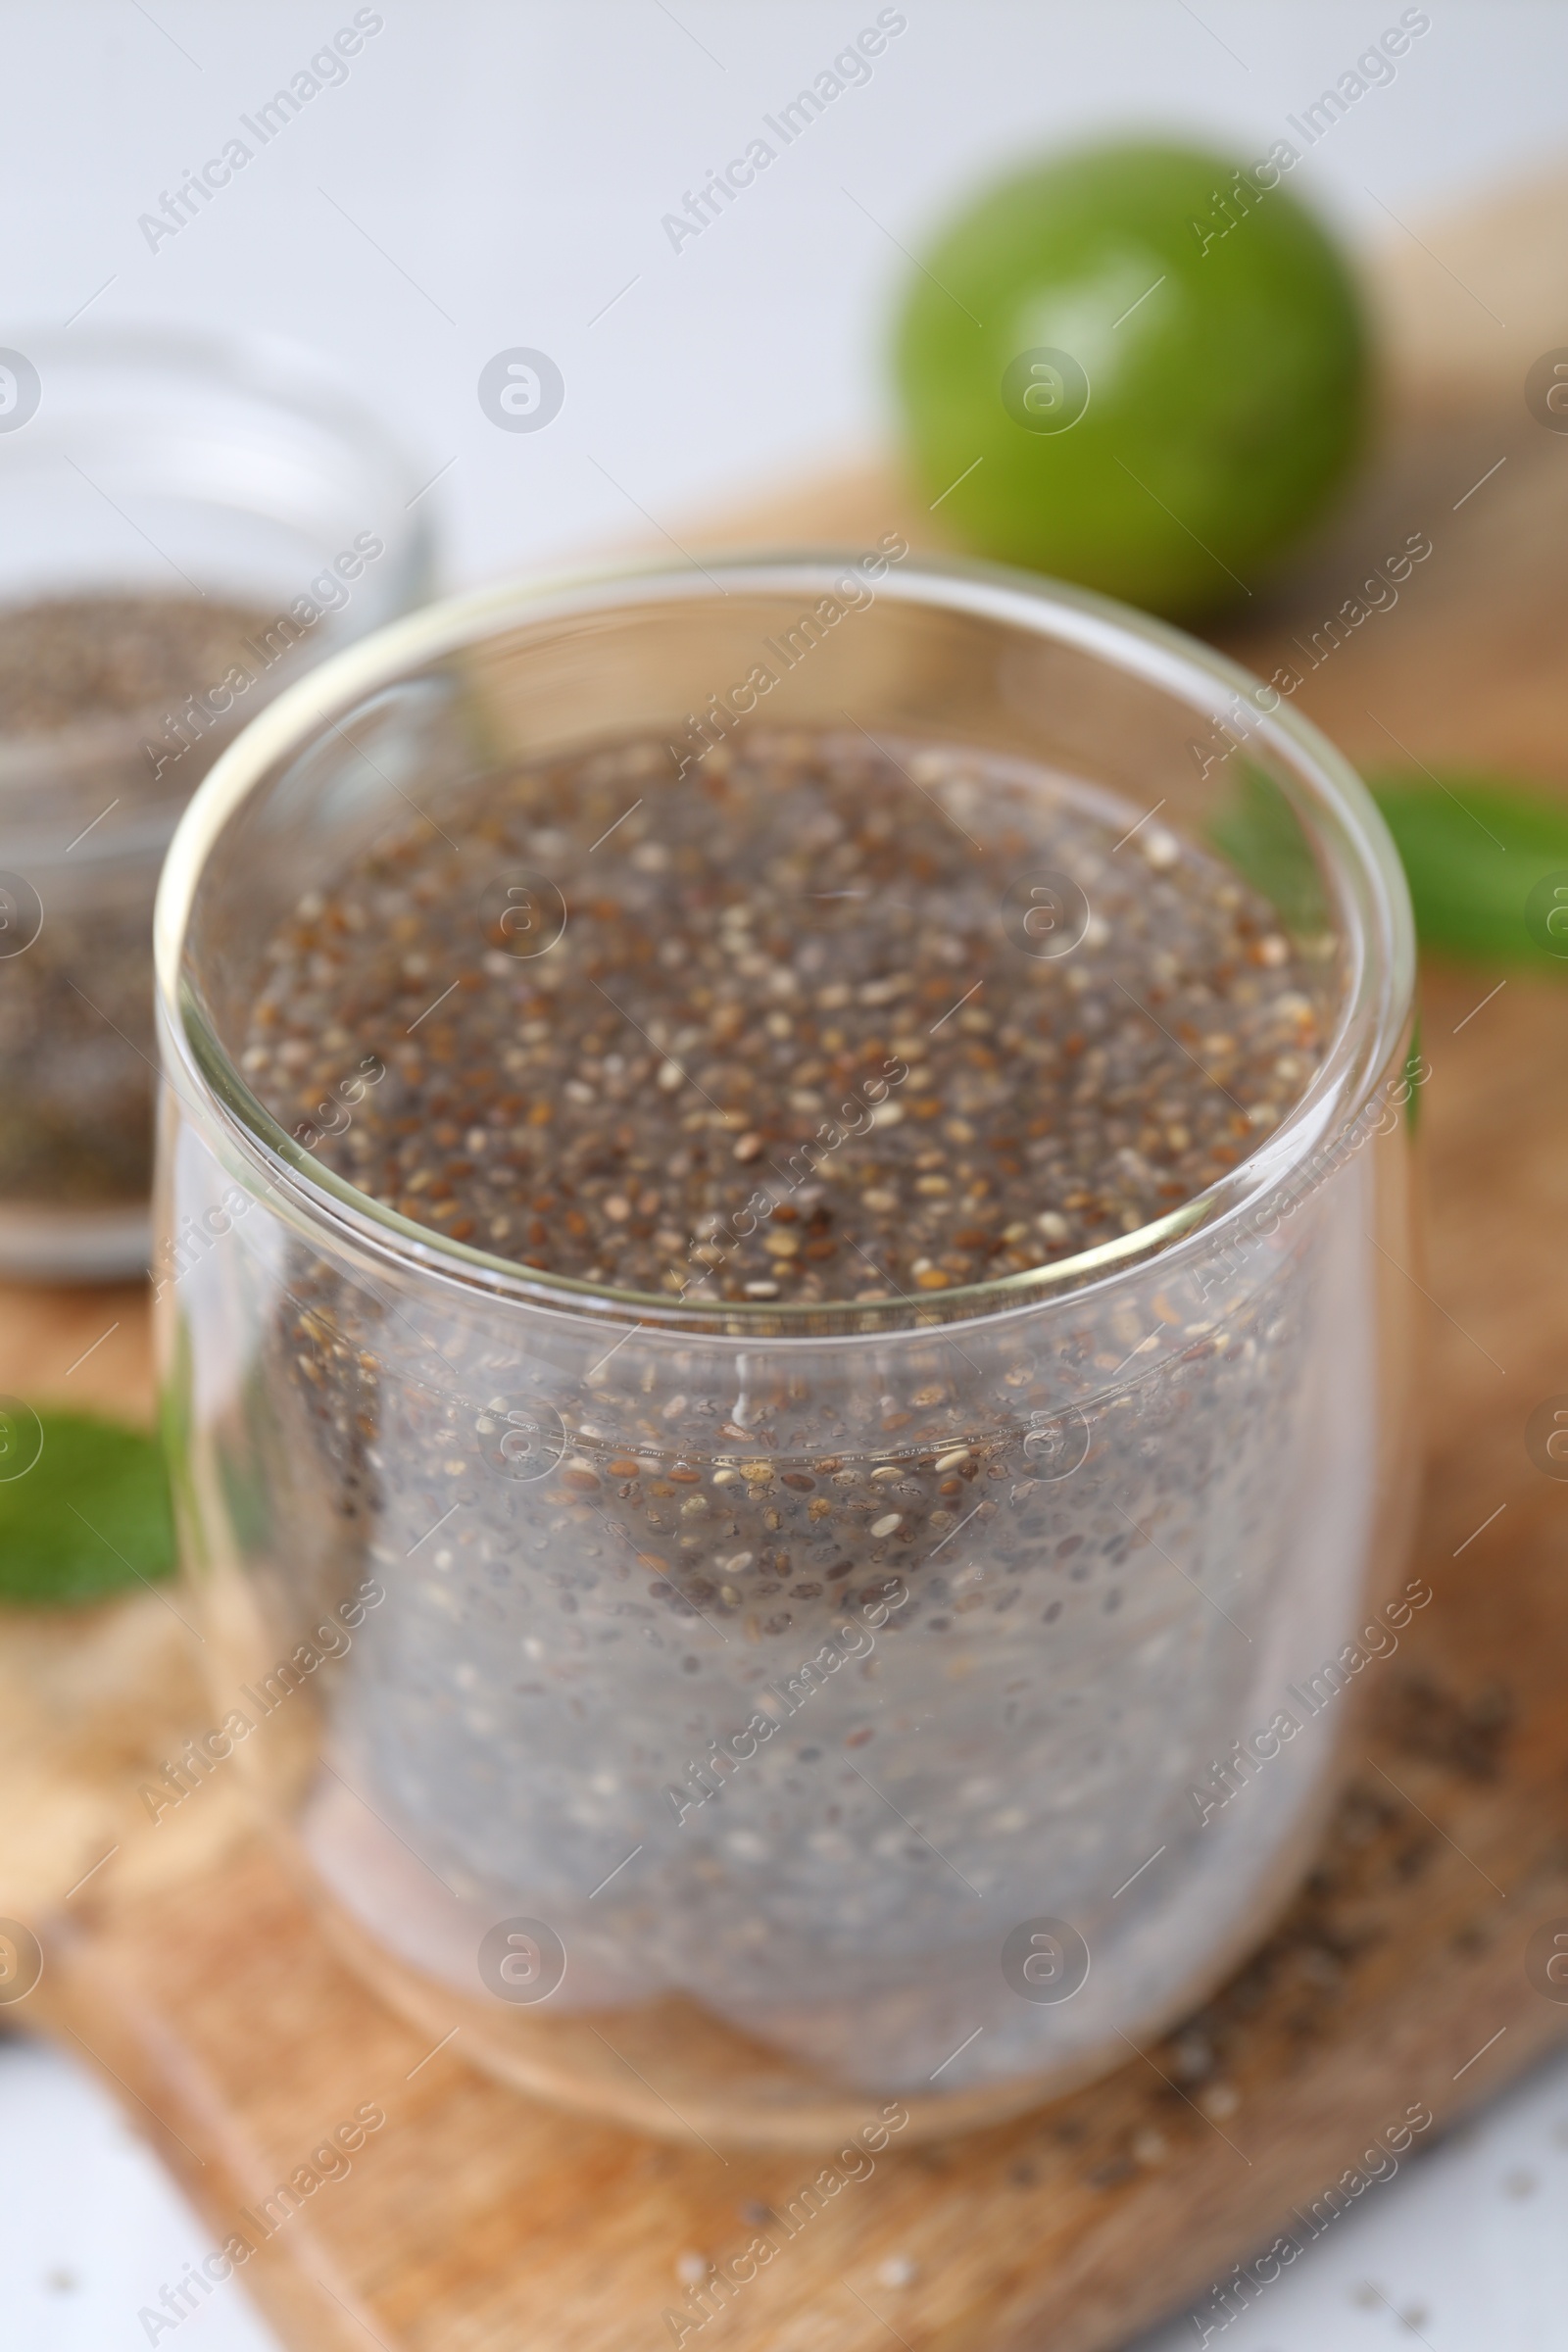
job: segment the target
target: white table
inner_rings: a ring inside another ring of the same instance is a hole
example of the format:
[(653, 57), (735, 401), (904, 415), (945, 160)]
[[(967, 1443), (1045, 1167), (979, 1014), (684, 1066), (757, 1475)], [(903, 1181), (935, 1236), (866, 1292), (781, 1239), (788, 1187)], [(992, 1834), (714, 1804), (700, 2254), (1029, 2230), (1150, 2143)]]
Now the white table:
[[(1568, 2056), (1377, 2189), (1274, 2284), (1247, 2317), (1208, 2341), (1235, 2352), (1376, 2352), (1382, 2346), (1426, 2344), (1432, 2352), (1558, 2352), (1568, 2336)], [(23, 2043), (0, 2048), (0, 2198), (5, 2341), (19, 2352), (141, 2352), (150, 2338), (138, 2315), (211, 2248), (212, 2235), (129, 2130), (116, 2107), (75, 2066), (40, 2047)], [(178, 2345), (194, 2352), (273, 2352), (274, 2340), (232, 2280), (179, 2325)], [(1188, 2352), (1200, 2341), (1192, 2318), (1181, 2318), (1141, 2341), (1136, 2352)]]

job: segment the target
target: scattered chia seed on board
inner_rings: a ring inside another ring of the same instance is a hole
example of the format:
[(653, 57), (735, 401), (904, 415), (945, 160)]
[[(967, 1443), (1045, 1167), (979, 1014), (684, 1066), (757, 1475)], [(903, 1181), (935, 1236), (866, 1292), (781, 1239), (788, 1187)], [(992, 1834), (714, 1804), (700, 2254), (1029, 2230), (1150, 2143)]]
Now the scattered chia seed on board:
[[(240, 1066), (282, 1124), (312, 1138), (321, 1093), (369, 1054), (390, 1078), (318, 1152), (357, 1186), (411, 1218), (489, 1252), (619, 1290), (710, 1300), (845, 1301), (963, 1288), (1068, 1256), (1149, 1224), (1233, 1169), (1298, 1097), (1319, 1056), (1317, 990), (1267, 906), (1215, 858), (1107, 796), (982, 757), (859, 738), (755, 732), (708, 754), (694, 788), (672, 789), (664, 746), (639, 745), (521, 772), (439, 833), (420, 825), (307, 898), (276, 940)], [(1016, 880), (1043, 869), (1066, 874), (1088, 900), (1087, 933), (1062, 956), (1040, 955)], [(487, 881), (520, 870), (530, 891), (524, 948), (564, 925), (554, 943), (522, 956)]]
[[(268, 624), (270, 615), (211, 599), (149, 594), (51, 599), (0, 612), (0, 786), (24, 785), (27, 796), (15, 817), (46, 861), (27, 875), (43, 902), (43, 926), (24, 952), (0, 957), (0, 1199), (70, 1208), (145, 1200), (151, 1180), (153, 1081), (157, 1058), (152, 1012), (151, 915), (159, 862), (174, 806), (196, 788), (221, 738), (199, 739), (159, 777), (140, 738), (163, 736), (167, 712), (246, 663), (245, 639)], [(55, 792), (51, 769), (61, 740), (83, 753), (85, 772)], [(32, 862), (0, 832), (0, 868)]]
[[(509, 1307), (410, 1271), (389, 1289), (333, 1241), (247, 1218), (227, 1244), (266, 1304), (258, 1381), (222, 1479), (245, 1502), (256, 1597), (209, 1622), (261, 1629), (225, 1653), (235, 1685), (253, 1682), (368, 1573), (384, 1592), (342, 1668), (317, 1678), (327, 1762), (301, 1815), (303, 1840), (341, 1898), (395, 1951), (472, 1993), (478, 1945), (499, 1920), (543, 1919), (570, 1959), (561, 2007), (640, 2002), (673, 1988), (839, 2081), (949, 2088), (1065, 2063), (1182, 1997), (1249, 1929), (1311, 1835), (1330, 1743), (1301, 1739), (1224, 1815), (1200, 1826), (1187, 1791), (1298, 1670), (1330, 1650), (1358, 1602), (1371, 1526), (1372, 1341), (1363, 1233), (1370, 1155), (1352, 1159), (1247, 1253), (1178, 1268), (1162, 1253), (1041, 1315), (939, 1322), (939, 1295), (1120, 1237), (1214, 1181), (1288, 1111), (1315, 1068), (1334, 966), (1299, 957), (1268, 907), (1214, 858), (1102, 792), (957, 749), (758, 730), (714, 751), (678, 784), (663, 744), (634, 744), (492, 778), (319, 883), (271, 940), (231, 1051), (272, 1114), (364, 1191), (460, 1243), (684, 1308), (844, 1302), (911, 1299), (909, 1328), (853, 1344), (710, 1342), (698, 1329)], [(1084, 1989), (1058, 2007), (1019, 1999), (998, 1969), (1006, 1933), (1041, 1914), (1069, 1921), (1095, 1956)], [(1088, 902), (1082, 941), (1053, 958), (1024, 923), (1039, 873), (1065, 875)]]

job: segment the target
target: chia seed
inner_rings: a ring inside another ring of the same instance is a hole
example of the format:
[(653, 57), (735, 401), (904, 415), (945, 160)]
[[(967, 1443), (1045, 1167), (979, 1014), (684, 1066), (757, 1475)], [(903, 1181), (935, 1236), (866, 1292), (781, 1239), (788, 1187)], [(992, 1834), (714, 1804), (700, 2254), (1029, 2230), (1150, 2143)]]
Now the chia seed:
[[(420, 825), (308, 900), (274, 943), (241, 1064), (257, 1094), (293, 1129), (349, 1063), (374, 1054), (391, 1075), (352, 1124), (317, 1146), (326, 1164), (404, 1215), (476, 1249), (623, 1292), (808, 1303), (947, 1291), (1046, 1265), (1151, 1223), (1229, 1172), (1296, 1101), (1319, 1057), (1319, 974), (1302, 965), (1269, 906), (1210, 855), (1101, 795), (976, 756), (851, 738), (758, 733), (709, 753), (696, 790), (672, 792), (664, 747), (641, 745), (525, 771), (487, 799), (456, 841)], [(1037, 956), (1005, 904), (1014, 876), (1038, 868), (1066, 873), (1089, 901), (1082, 944), (1058, 957)], [(555, 945), (518, 958), (501, 916), (485, 922), (485, 883), (500, 869), (559, 895), (565, 922)]]
[[(228, 1640), (226, 1672), (249, 1684), (368, 1575), (383, 1594), (324, 1692), (326, 1772), (304, 1803), (302, 1837), (340, 1898), (404, 1959), (475, 1994), (475, 1949), (499, 1920), (544, 1920), (569, 1955), (557, 2008), (632, 2004), (676, 1990), (837, 2081), (944, 2090), (1068, 2065), (1210, 1982), (1305, 1857), (1330, 1753), (1303, 1738), (1207, 1824), (1189, 1790), (1344, 1630), (1363, 1579), (1375, 1482), (1366, 1155), (1348, 1160), (1241, 1259), (1148, 1261), (1035, 1317), (953, 1312), (962, 1292), (1131, 1234), (1229, 1171), (1298, 1100), (1321, 1054), (1333, 969), (1213, 857), (1101, 790), (960, 749), (756, 730), (677, 781), (663, 745), (627, 744), (493, 778), (318, 883), (270, 941), (236, 1057), (263, 1103), (333, 1169), (413, 1222), (492, 1255), (635, 1296), (613, 1314), (503, 1310), (481, 1290), (369, 1276), (322, 1231), (311, 1243), (247, 1216), (232, 1240), (267, 1309), (260, 1383), (222, 1479), (246, 1494), (261, 1630)], [(998, 1967), (1007, 1934), (1040, 1915), (1069, 1922), (1094, 1956), (1083, 1989), (1057, 2007), (1018, 1997)], [(778, 1336), (775, 1301), (855, 1310), (905, 1297), (918, 1312), (851, 1349)], [(1064, 875), (1087, 904), (1079, 944), (1044, 957), (1012, 919), (1020, 877)], [(719, 1313), (716, 1325), (645, 1326), (635, 1297)]]
[(141, 1201), (150, 1189), (156, 1048), (152, 1006), (151, 919), (159, 863), (175, 816), (231, 726), (196, 743), (162, 779), (140, 737), (163, 737), (167, 710), (222, 680), (270, 615), (209, 599), (127, 595), (47, 600), (0, 612), (0, 790), (23, 788), (0, 835), (0, 866), (20, 868), (42, 902), (42, 927), (24, 951), (0, 956), (0, 1200), (80, 1208)]
[(0, 612), (0, 738), (32, 738), (126, 717), (159, 725), (165, 707), (222, 679), (231, 665), (244, 660), (246, 637), (267, 628), (271, 615), (213, 599), (141, 594), (49, 599)]

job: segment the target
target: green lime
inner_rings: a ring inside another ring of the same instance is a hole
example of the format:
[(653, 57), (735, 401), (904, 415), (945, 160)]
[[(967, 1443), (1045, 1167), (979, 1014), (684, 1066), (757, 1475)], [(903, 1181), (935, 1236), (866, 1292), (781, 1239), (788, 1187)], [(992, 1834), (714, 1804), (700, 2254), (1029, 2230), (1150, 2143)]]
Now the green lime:
[(1247, 597), (1283, 548), (1312, 520), (1353, 461), (1363, 438), (1369, 392), (1369, 335), (1354, 282), (1341, 253), (1284, 184), (1284, 143), (1248, 171), (1195, 149), (1141, 144), (1098, 145), (1005, 180), (972, 205), (924, 256), (905, 302), (897, 339), (897, 372), (909, 451), (927, 498), (957, 535), (985, 555), (1071, 578), (1159, 612), (1189, 615)]

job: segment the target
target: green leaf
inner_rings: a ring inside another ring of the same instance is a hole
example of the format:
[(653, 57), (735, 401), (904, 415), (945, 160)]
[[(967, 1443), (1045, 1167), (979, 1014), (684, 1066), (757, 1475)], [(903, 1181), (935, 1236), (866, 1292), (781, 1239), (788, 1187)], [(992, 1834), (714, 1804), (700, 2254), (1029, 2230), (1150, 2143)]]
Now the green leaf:
[(28, 1407), (7, 1399), (0, 1403), (0, 1600), (35, 1605), (73, 1605), (89, 1602), (127, 1585), (166, 1578), (175, 1565), (174, 1540), (164, 1455), (155, 1437), (85, 1414)]
[[(1471, 772), (1413, 778), (1403, 773), (1368, 777), (1369, 785), (1397, 846), (1409, 884), (1420, 942), (1425, 948), (1493, 964), (1514, 964), (1568, 971), (1568, 804)], [(1561, 938), (1546, 926), (1558, 906), (1562, 908)], [(1565, 890), (1560, 903), (1551, 894), (1559, 881)]]
[(1259, 768), (1244, 763), (1231, 802), (1209, 820), (1209, 839), (1230, 863), (1274, 906), (1290, 930), (1298, 936), (1323, 931), (1328, 917), (1318, 867), (1298, 817), (1279, 786)]
[[(1487, 963), (1568, 971), (1568, 802), (1474, 773), (1433, 774), (1374, 773), (1366, 780), (1396, 842), (1410, 889), (1418, 939), (1424, 949)], [(1243, 767), (1230, 802), (1209, 821), (1212, 844), (1274, 906), (1297, 934), (1323, 928), (1325, 917), (1320, 879), (1305, 836), (1280, 788), (1258, 768)]]
[(1419, 1009), (1413, 1021), (1403, 1076), (1408, 1089), (1405, 1107), (1408, 1130), (1413, 1137), (1418, 1132), (1424, 1076), (1424, 1060), (1421, 1051), (1422, 1029)]

